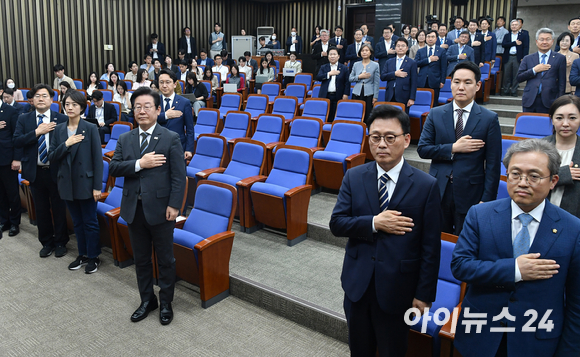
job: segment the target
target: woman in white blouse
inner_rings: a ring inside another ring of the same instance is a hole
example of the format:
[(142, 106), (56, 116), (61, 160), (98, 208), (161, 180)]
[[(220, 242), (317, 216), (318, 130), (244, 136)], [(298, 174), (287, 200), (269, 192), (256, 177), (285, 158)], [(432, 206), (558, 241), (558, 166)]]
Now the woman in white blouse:
[(131, 106), (131, 93), (128, 92), (126, 82), (121, 81), (117, 83), (117, 89), (116, 93), (113, 98), (113, 101), (121, 103), (121, 113), (122, 111), (121, 119), (124, 121), (130, 121), (129, 116), (131, 112), (132, 107)]
[(146, 87), (150, 87), (150, 83), (151, 83), (148, 79), (149, 74), (146, 69), (140, 68), (137, 73), (137, 77), (139, 81), (133, 83), (132, 90), (135, 90), (139, 88), (144, 86)]
[(554, 134), (544, 139), (554, 144), (561, 157), (561, 164), (558, 175), (559, 179), (555, 187), (552, 191), (549, 197), (551, 203), (559, 207), (580, 218), (580, 141), (577, 132), (580, 126), (580, 97), (565, 95), (553, 101), (549, 114), (553, 125), (553, 130)]
[(98, 76), (96, 72), (91, 72), (86, 86), (87, 100), (92, 100), (92, 94), (94, 90), (98, 90), (103, 89), (102, 86), (101, 82), (99, 81)]

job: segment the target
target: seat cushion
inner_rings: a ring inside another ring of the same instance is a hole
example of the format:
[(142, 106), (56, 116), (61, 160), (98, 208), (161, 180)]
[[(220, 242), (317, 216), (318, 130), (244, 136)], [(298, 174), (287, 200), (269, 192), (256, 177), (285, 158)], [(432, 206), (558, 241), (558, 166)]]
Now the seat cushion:
[(228, 175), (226, 174), (214, 173), (208, 176), (208, 180), (220, 182), (228, 184), (234, 187), (237, 187), (236, 184), (240, 179), (239, 177)]
[(285, 187), (279, 186), (278, 185), (260, 182), (257, 182), (252, 185), (251, 190), (253, 192), (258, 192), (278, 197), (283, 198), (284, 198), (284, 194), (289, 190)]
[(181, 229), (175, 228), (174, 230), (173, 237), (174, 243), (181, 245), (188, 248), (192, 249), (194, 253), (196, 261), (198, 260), (198, 253), (195, 247), (196, 244), (204, 240), (204, 238), (198, 235)]
[(431, 108), (429, 107), (431, 106), (416, 105), (414, 105), (410, 107), (409, 112), (409, 116), (413, 118), (421, 118), (421, 115), (426, 112), (429, 112)]
[(103, 202), (97, 202), (97, 214), (101, 216), (102, 217), (106, 217), (105, 214), (107, 212), (115, 208), (117, 208)]
[(338, 162), (343, 163), (348, 155), (342, 153), (323, 151), (318, 151), (313, 155), (314, 159), (319, 159)]

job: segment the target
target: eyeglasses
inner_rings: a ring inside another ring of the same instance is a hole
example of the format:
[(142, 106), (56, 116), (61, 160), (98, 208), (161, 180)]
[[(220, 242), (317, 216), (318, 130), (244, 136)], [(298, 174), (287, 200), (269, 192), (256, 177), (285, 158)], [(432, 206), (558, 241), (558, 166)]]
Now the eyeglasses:
[(543, 179), (551, 177), (550, 175), (543, 177), (537, 174), (523, 175), (517, 172), (510, 172), (507, 176), (508, 181), (512, 184), (519, 184), (520, 180), (525, 177), (526, 181), (526, 182), (529, 186), (534, 187), (538, 185), (542, 179)]
[(51, 97), (47, 94), (39, 95), (41, 94), (37, 94), (33, 96), (35, 97), (34, 98), (38, 99), (41, 98), (45, 99)]
[(369, 136), (369, 139), (371, 143), (378, 146), (383, 138), (385, 142), (390, 145), (394, 144), (396, 141), (397, 137), (405, 135), (404, 132), (403, 134), (393, 135), (380, 135), (374, 134)]
[(149, 112), (155, 107), (153, 106), (143, 106), (145, 107), (140, 106), (136, 106), (133, 108), (136, 113), (140, 113), (143, 109), (145, 112)]

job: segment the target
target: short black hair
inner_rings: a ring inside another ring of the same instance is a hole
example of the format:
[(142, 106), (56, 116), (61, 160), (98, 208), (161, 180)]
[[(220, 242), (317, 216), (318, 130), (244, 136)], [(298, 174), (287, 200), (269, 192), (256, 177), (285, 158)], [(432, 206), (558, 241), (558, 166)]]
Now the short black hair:
[(55, 66), (54, 64), (53, 71), (55, 72), (63, 70), (65, 70), (65, 67), (61, 64), (56, 64)]
[(128, 66), (128, 67), (130, 70), (133, 64), (139, 65), (135, 62), (137, 61), (131, 61)]
[(185, 26), (182, 31), (183, 34), (185, 34), (185, 30), (188, 29), (191, 31), (191, 28), (189, 26)]
[(5, 93), (12, 96), (14, 95), (14, 90), (10, 88), (6, 88), (5, 90), (4, 88), (4, 93)]
[(506, 22), (506, 18), (503, 16), (499, 16), (498, 15), (497, 20), (501, 19), (505, 22)]
[(395, 45), (395, 47), (397, 43), (401, 42), (404, 43), (408, 48), (408, 43), (407, 39), (404, 38), (404, 37), (400, 37), (396, 40)]
[(31, 90), (26, 93), (26, 98), (29, 99), (33, 99), (34, 95), (33, 91)]
[(165, 59), (169, 58), (172, 59), (172, 57), (171, 56), (167, 54), (166, 56), (165, 54)]
[(481, 78), (481, 73), (480, 69), (478, 65), (471, 61), (465, 61), (457, 64), (451, 73), (450, 76), (453, 80), (455, 72), (460, 69), (466, 69), (472, 71), (475, 75), (476, 82), (479, 82)]
[(247, 59), (243, 56), (241, 56), (238, 58), (238, 62), (243, 61), (245, 62), (246, 60)]
[(439, 26), (439, 28), (443, 27), (447, 28), (447, 25), (444, 23), (440, 23)]
[(477, 26), (479, 24), (477, 20), (478, 19), (471, 19), (470, 18), (469, 23), (475, 23)]
[(105, 67), (105, 71), (108, 71), (108, 66), (114, 64), (112, 63), (108, 62), (110, 63), (106, 63)]
[(180, 48), (178, 51), (178, 55), (184, 55), (186, 54), (185, 49)]
[(174, 71), (166, 69), (162, 69), (160, 72), (159, 77), (164, 74), (169, 75), (173, 82), (175, 83), (177, 81), (177, 77)]
[(343, 27), (339, 25), (338, 24), (335, 28), (335, 32), (337, 29), (341, 29), (339, 30), (344, 31)]
[(383, 34), (385, 30), (389, 30), (392, 34), (393, 31), (392, 28), (388, 27), (384, 27), (386, 28), (383, 28)]
[(228, 53), (226, 49), (223, 49), (220, 54), (221, 54), (222, 58), (225, 57), (229, 56), (228, 55)]
[(155, 58), (153, 61), (153, 64), (155, 64), (155, 62), (159, 62), (161, 65), (161, 60), (159, 58)]
[(151, 54), (147, 54), (144, 56), (144, 60), (148, 59), (147, 58), (147, 57), (151, 57), (152, 59), (152, 55)]
[(290, 57), (292, 55), (297, 56), (297, 52), (295, 51), (291, 51), (289, 54)]
[(203, 47), (200, 51), (200, 55), (202, 53), (206, 53), (207, 55), (207, 50), (204, 48)]
[(220, 60), (222, 58), (221, 54), (217, 53), (219, 54), (217, 54), (214, 56), (214, 60), (217, 60), (217, 57), (220, 57)]
[(98, 90), (94, 90), (91, 96), (92, 98), (93, 99), (98, 101), (99, 100), (103, 99), (103, 94), (102, 92)]
[(429, 30), (428, 32), (427, 30), (426, 36), (432, 33), (434, 33), (436, 37), (438, 36), (438, 32), (434, 30)]
[(158, 35), (156, 33), (152, 33), (150, 36), (150, 38), (151, 40), (156, 39), (158, 39)]
[(516, 18), (516, 20), (520, 21), (523, 25), (524, 21), (523, 18)]
[(181, 65), (188, 66), (188, 63), (184, 60), (179, 60), (178, 62), (178, 66)]
[(461, 16), (457, 16), (456, 15), (455, 20), (460, 19), (464, 24), (465, 22), (465, 21)]
[(222, 28), (221, 23), (217, 22), (215, 22), (214, 27), (217, 25), (218, 26), (221, 28), (221, 26)]
[(267, 39), (263, 36), (262, 35), (259, 39), (259, 41), (264, 41)]
[(87, 105), (87, 100), (84, 94), (76, 90), (70, 90), (65, 93), (62, 103), (64, 107), (64, 105), (67, 99), (70, 98), (71, 100), (79, 105), (81, 109), (81, 113), (84, 113), (85, 110)]
[(139, 97), (144, 95), (148, 95), (152, 97), (154, 100), (154, 104), (156, 109), (160, 107), (160, 102), (161, 100), (159, 94), (154, 91), (150, 88), (146, 87), (139, 87), (138, 89), (134, 91), (131, 97), (131, 106), (134, 107), (135, 100)]
[(333, 46), (330, 46), (327, 51), (328, 55), (330, 52), (330, 51), (334, 51), (333, 50), (337, 52), (338, 55), (339, 53), (339, 49), (338, 51), (337, 47)]
[(580, 17), (573, 17), (575, 18), (571, 18), (569, 21), (568, 25), (570, 25), (572, 21), (580, 19)]
[(377, 119), (397, 119), (399, 122), (403, 131), (403, 134), (410, 134), (410, 120), (408, 115), (398, 107), (390, 105), (385, 104), (383, 105), (379, 105), (374, 108), (373, 109), (368, 119), (368, 126), (369, 130), (373, 122)]
[(245, 51), (244, 54), (244, 56), (251, 56), (251, 52), (249, 51)]

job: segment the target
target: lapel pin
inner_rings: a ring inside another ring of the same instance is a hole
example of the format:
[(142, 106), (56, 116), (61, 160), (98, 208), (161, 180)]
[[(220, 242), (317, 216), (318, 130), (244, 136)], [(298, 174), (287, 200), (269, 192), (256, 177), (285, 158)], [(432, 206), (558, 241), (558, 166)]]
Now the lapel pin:
[(553, 233), (557, 233), (558, 232), (557, 229), (553, 229), (552, 231)]
[(578, 168), (578, 164), (575, 164), (574, 167), (577, 168)]
[(154, 140), (158, 140), (158, 137), (154, 137)]

